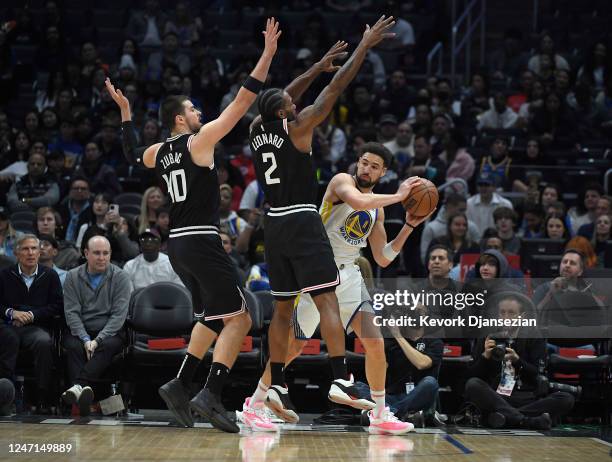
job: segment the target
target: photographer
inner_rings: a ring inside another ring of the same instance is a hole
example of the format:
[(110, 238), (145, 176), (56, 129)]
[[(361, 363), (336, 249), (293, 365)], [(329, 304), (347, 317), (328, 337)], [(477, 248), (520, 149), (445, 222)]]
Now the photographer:
[[(574, 404), (574, 397), (566, 392), (555, 392), (539, 399), (535, 393), (538, 380), (538, 373), (543, 371), (546, 355), (546, 343), (535, 328), (513, 327), (478, 340), (473, 353), (474, 362), (468, 370), (468, 380), (465, 387), (465, 395), (466, 401), (473, 403), (483, 414), (491, 428), (514, 427), (549, 430), (554, 422), (571, 410)], [(497, 316), (501, 319), (515, 319), (520, 316), (524, 318), (533, 316), (533, 306), (528, 298), (519, 293), (505, 292), (497, 295), (492, 301), (492, 305), (497, 307)]]

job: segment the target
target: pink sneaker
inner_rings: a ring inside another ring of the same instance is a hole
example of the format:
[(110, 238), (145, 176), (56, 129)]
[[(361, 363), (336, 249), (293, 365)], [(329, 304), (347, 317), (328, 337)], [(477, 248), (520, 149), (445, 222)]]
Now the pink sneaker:
[(414, 425), (411, 423), (400, 421), (390, 410), (387, 406), (379, 415), (375, 415), (373, 410), (369, 411), (368, 415), (370, 422), (368, 429), (371, 434), (389, 434), (394, 435), (407, 433), (414, 430)]
[(263, 402), (259, 402), (251, 406), (251, 397), (247, 397), (244, 403), (242, 412), (236, 411), (236, 415), (238, 420), (248, 426), (252, 431), (269, 432), (274, 432), (278, 430), (278, 425), (271, 422), (265, 412), (265, 405)]

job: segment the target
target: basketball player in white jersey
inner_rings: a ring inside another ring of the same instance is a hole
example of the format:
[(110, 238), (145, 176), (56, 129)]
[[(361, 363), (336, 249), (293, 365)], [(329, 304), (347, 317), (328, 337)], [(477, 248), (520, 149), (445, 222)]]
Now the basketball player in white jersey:
[[(371, 301), (358, 267), (355, 261), (369, 241), (373, 256), (379, 266), (386, 267), (396, 258), (412, 231), (429, 217), (413, 217), (406, 213), (405, 224), (393, 240), (388, 243), (384, 223), (384, 207), (401, 201), (404, 196), (399, 191), (395, 194), (372, 194), (373, 188), (385, 173), (392, 159), (391, 153), (379, 143), (367, 143), (362, 146), (355, 176), (344, 173), (335, 175), (328, 185), (320, 210), (321, 217), (330, 241), (340, 276), (341, 283), (336, 289), (343, 326), (346, 332), (354, 331), (366, 349), (366, 373), (373, 401), (358, 398), (349, 393), (352, 384), (334, 381), (330, 389), (329, 397), (332, 401), (353, 406), (358, 403), (365, 409), (369, 409), (370, 432), (382, 434), (399, 434), (408, 432), (414, 428), (412, 424), (399, 421), (385, 405), (385, 390), (386, 364), (383, 339), (379, 329), (374, 325)], [(286, 362), (288, 364), (299, 355), (307, 341), (314, 333), (319, 324), (319, 313), (310, 295), (302, 293), (296, 303), (293, 319), (293, 324)], [(250, 407), (265, 399), (271, 379), (269, 363), (253, 396), (248, 398)], [(276, 431), (276, 426), (260, 425), (237, 411), (237, 417), (255, 431)], [(278, 415), (286, 421), (297, 422), (298, 416), (290, 410), (290, 415)], [(421, 180), (416, 176), (406, 180), (412, 188), (419, 185)]]

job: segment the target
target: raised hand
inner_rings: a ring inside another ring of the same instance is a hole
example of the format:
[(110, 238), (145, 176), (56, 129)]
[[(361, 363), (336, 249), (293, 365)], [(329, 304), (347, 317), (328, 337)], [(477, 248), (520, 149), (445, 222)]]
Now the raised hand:
[(321, 72), (334, 72), (341, 68), (339, 65), (334, 65), (333, 61), (337, 59), (343, 59), (349, 54), (345, 51), (348, 45), (345, 41), (337, 41), (327, 52), (316, 64), (317, 69)]
[(414, 176), (407, 179), (400, 184), (398, 188), (397, 193), (402, 201), (408, 197), (413, 188), (417, 185), (421, 183), (421, 178), (417, 176)]
[(111, 82), (109, 78), (106, 78), (105, 83), (107, 90), (112, 98), (122, 111), (129, 111), (130, 109), (129, 105), (129, 101), (123, 94), (120, 89), (115, 89), (114, 85)]
[(384, 39), (394, 37), (395, 33), (388, 32), (395, 24), (394, 18), (391, 16), (385, 19), (385, 15), (382, 15), (376, 23), (371, 27), (367, 24), (361, 43), (364, 44), (367, 48), (371, 48), (375, 46)]
[(267, 53), (273, 55), (276, 53), (278, 40), (282, 33), (279, 29), (279, 24), (274, 17), (267, 19), (266, 24), (266, 30), (262, 32), (264, 34), (265, 40), (264, 53)]
[(405, 219), (407, 224), (408, 224), (414, 228), (415, 228), (428, 219), (432, 216), (435, 211), (435, 209), (427, 215), (422, 217), (419, 217), (413, 216), (408, 212), (406, 212)]

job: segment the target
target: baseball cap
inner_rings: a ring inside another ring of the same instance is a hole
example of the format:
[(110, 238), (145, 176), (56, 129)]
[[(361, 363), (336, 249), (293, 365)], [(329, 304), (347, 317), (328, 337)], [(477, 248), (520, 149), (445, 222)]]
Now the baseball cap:
[(139, 238), (141, 238), (147, 236), (151, 236), (161, 239), (160, 233), (154, 228), (146, 228), (141, 234), (140, 232)]
[(39, 236), (39, 241), (45, 241), (50, 243), (55, 249), (59, 249), (59, 245), (57, 241), (53, 236), (46, 234), (42, 234), (40, 235)]
[(492, 177), (488, 174), (482, 174), (478, 176), (477, 181), (477, 185), (494, 185), (494, 181)]
[(397, 118), (392, 114), (385, 114), (383, 115), (382, 115), (379, 121), (379, 124), (390, 124), (397, 125), (398, 123)]

